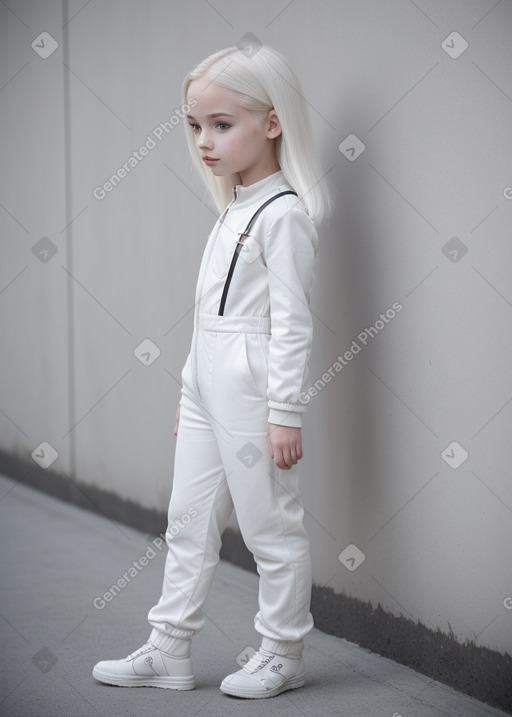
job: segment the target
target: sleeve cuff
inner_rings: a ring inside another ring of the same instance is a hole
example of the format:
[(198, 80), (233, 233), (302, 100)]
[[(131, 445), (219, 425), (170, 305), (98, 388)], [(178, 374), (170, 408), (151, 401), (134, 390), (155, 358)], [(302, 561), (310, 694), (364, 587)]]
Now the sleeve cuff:
[(268, 421), (269, 423), (291, 427), (295, 427), (302, 428), (302, 412), (286, 411), (273, 408), (270, 408), (269, 412)]

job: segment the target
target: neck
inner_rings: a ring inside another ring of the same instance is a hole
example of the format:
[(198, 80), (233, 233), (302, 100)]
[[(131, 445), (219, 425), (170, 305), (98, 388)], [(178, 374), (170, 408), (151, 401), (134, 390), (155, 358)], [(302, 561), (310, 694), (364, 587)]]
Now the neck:
[(244, 186), (249, 186), (277, 172), (281, 169), (281, 168), (274, 152), (266, 161), (262, 161), (258, 166), (246, 171), (238, 173), (242, 182), (239, 182)]

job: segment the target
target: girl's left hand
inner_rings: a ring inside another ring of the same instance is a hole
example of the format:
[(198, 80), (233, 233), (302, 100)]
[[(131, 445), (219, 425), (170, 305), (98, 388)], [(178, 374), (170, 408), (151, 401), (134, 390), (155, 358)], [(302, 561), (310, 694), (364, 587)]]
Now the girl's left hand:
[(297, 463), (303, 457), (301, 428), (285, 426), (269, 423), (268, 441), (270, 456), (275, 461), (276, 465), (279, 469), (287, 470)]

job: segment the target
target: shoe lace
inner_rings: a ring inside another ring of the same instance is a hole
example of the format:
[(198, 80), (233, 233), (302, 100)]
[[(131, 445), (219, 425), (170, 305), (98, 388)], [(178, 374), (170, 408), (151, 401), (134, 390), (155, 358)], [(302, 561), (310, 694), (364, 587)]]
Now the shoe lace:
[(126, 657), (126, 661), (132, 659), (144, 651), (146, 651), (151, 647), (151, 643), (148, 641), (143, 645)]
[(266, 659), (264, 655), (258, 650), (248, 661), (244, 667), (244, 669), (250, 672), (254, 672), (264, 659)]

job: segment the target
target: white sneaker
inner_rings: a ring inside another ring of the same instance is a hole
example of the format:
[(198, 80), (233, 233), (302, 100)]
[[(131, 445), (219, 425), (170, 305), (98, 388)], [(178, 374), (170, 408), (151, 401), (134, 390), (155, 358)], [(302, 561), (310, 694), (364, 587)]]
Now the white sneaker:
[(301, 687), (305, 682), (305, 669), (302, 657), (294, 658), (278, 655), (260, 648), (252, 657), (242, 669), (226, 677), (220, 687), (221, 691), (229, 695), (251, 699), (274, 697), (284, 691)]
[(120, 660), (102, 661), (96, 664), (93, 670), (93, 677), (101, 682), (112, 685), (127, 687), (156, 687), (180, 690), (192, 690), (195, 686), (195, 679), (193, 674), (192, 659), (188, 656), (184, 657), (174, 656), (160, 650), (148, 642), (135, 652)]

